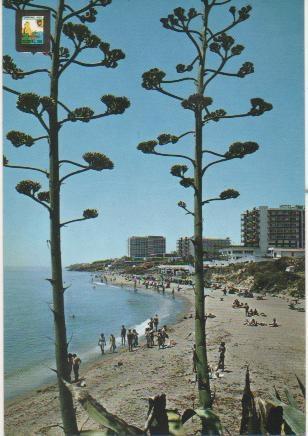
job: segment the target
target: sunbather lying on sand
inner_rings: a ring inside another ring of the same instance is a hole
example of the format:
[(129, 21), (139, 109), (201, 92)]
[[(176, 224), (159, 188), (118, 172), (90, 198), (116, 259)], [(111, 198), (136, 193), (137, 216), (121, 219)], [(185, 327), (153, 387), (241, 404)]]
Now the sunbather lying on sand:
[(268, 325), (271, 327), (278, 327), (279, 326), (276, 320), (276, 318), (273, 318), (273, 322)]

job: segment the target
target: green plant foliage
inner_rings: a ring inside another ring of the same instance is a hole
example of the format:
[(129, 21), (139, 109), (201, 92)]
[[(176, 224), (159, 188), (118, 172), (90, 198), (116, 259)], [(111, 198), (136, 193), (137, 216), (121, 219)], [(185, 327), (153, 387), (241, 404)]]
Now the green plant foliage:
[(89, 122), (91, 118), (94, 114), (94, 112), (91, 108), (87, 107), (82, 107), (74, 109), (72, 112), (69, 113), (68, 117), (70, 121), (76, 121), (78, 120), (84, 122)]
[(13, 58), (8, 55), (4, 55), (3, 58), (3, 69), (4, 73), (9, 74), (14, 80), (23, 79), (24, 77), (23, 70), (19, 68), (18, 68), (13, 59)]
[(240, 195), (239, 192), (233, 189), (228, 189), (220, 193), (220, 199), (224, 200), (237, 198)]
[(95, 209), (87, 209), (83, 211), (83, 217), (86, 219), (92, 219), (97, 217), (98, 215), (98, 211)]
[(178, 137), (174, 135), (163, 133), (164, 134), (160, 134), (157, 138), (159, 146), (160, 145), (165, 145), (169, 143), (175, 144), (178, 140)]
[(259, 149), (259, 145), (255, 142), (254, 142), (248, 141), (250, 142), (236, 142), (230, 145), (229, 147), (229, 151), (225, 153), (225, 157), (228, 158), (242, 158), (248, 154), (251, 154), (255, 152)]
[(106, 169), (111, 169), (115, 168), (113, 163), (108, 157), (101, 153), (95, 152), (88, 152), (83, 155), (83, 159), (89, 164), (89, 167), (94, 170), (100, 171)]
[(223, 109), (218, 109), (218, 110), (208, 113), (204, 116), (204, 121), (209, 121), (211, 120), (217, 122), (223, 117), (227, 114), (225, 110)]
[(207, 106), (211, 105), (213, 101), (211, 97), (206, 97), (200, 94), (194, 94), (190, 96), (189, 95), (188, 99), (183, 100), (181, 104), (184, 109), (189, 109), (193, 111), (201, 110), (201, 111), (207, 107)]
[(48, 110), (52, 109), (55, 105), (55, 101), (51, 98), (47, 96), (42, 96), (44, 97), (40, 97), (40, 103), (41, 103), (43, 108), (48, 111)]
[(102, 65), (108, 68), (116, 68), (118, 65), (118, 61), (124, 59), (125, 55), (123, 51), (119, 49), (116, 49), (110, 50), (110, 44), (105, 42), (101, 42), (99, 46), (99, 49), (104, 53), (105, 57), (103, 61), (102, 60)]
[(23, 145), (30, 147), (34, 144), (34, 140), (33, 137), (25, 133), (17, 131), (11, 130), (13, 131), (8, 132), (6, 136), (6, 137), (15, 147), (19, 147)]
[(101, 97), (101, 100), (107, 107), (106, 115), (117, 114), (122, 114), (129, 106), (130, 108), (130, 101), (125, 97), (117, 97), (109, 94)]
[(185, 188), (193, 187), (194, 185), (194, 179), (192, 178), (182, 178), (182, 179), (179, 183)]
[(50, 195), (49, 191), (42, 191), (37, 194), (37, 198), (41, 201), (49, 203), (50, 201)]
[(153, 68), (143, 74), (142, 77), (143, 81), (142, 82), (142, 87), (143, 87), (148, 90), (151, 90), (159, 88), (166, 74), (165, 72), (157, 68)]
[(188, 167), (185, 165), (175, 165), (171, 167), (170, 172), (173, 176), (178, 177), (183, 177), (186, 172), (188, 171)]
[(17, 184), (15, 188), (19, 193), (29, 196), (34, 196), (36, 192), (38, 192), (41, 188), (41, 187), (40, 183), (30, 180), (23, 180)]
[(252, 108), (250, 110), (250, 115), (255, 116), (259, 116), (263, 114), (264, 112), (272, 110), (273, 106), (272, 104), (266, 102), (261, 98), (254, 98), (250, 100)]
[(40, 98), (37, 94), (33, 93), (23, 93), (18, 96), (17, 103), (17, 107), (20, 111), (28, 113), (36, 113), (38, 108), (40, 104)]
[(137, 149), (141, 151), (146, 154), (153, 154), (151, 153), (155, 152), (155, 148), (158, 144), (157, 141), (152, 140), (150, 141), (145, 141), (138, 144)]

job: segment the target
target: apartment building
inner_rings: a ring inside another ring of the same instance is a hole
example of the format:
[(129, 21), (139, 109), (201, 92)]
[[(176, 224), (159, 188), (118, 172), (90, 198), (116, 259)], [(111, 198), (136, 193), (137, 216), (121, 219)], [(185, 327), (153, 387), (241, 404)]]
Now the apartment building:
[[(228, 247), (232, 244), (229, 238), (203, 238), (203, 250), (206, 254), (213, 255), (218, 254), (220, 249)], [(177, 254), (183, 258), (187, 258), (194, 255), (194, 246), (192, 242), (192, 237), (182, 237), (177, 240)]]
[(146, 258), (156, 256), (163, 256), (166, 252), (166, 241), (165, 237), (161, 236), (133, 236), (128, 239), (128, 256), (134, 258)]
[(286, 248), (305, 248), (305, 210), (304, 206), (296, 205), (282, 205), (277, 208), (270, 208), (267, 206), (261, 206), (244, 212), (241, 217), (241, 224), (242, 242), (245, 247), (252, 247), (259, 248), (261, 254), (267, 253), (269, 247)]

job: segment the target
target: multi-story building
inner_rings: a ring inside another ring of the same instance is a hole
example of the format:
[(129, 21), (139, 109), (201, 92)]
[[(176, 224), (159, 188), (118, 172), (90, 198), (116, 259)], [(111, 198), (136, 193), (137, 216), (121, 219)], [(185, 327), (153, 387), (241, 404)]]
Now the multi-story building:
[(133, 236), (128, 239), (128, 256), (134, 258), (144, 258), (156, 256), (163, 256), (166, 252), (166, 241), (165, 237), (161, 236)]
[[(218, 254), (220, 249), (225, 248), (230, 246), (231, 242), (229, 238), (203, 238), (203, 250), (205, 254), (213, 255)], [(194, 255), (194, 246), (192, 241), (192, 237), (182, 237), (177, 240), (177, 252), (179, 256), (183, 258), (187, 258)]]
[(241, 217), (242, 244), (246, 247), (252, 247), (259, 248), (261, 254), (267, 253), (269, 247), (286, 248), (305, 248), (305, 211), (304, 206), (294, 205), (296, 206), (286, 205), (282, 205), (278, 208), (270, 208), (266, 206), (262, 206), (244, 212)]

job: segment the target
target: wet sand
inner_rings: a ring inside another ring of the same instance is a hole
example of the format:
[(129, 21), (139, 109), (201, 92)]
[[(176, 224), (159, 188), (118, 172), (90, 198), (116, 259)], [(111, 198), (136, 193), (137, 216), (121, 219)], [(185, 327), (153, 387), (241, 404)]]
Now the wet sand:
[[(221, 414), (222, 421), (232, 435), (238, 434), (240, 421), (241, 399), (244, 383), (246, 365), (250, 366), (252, 389), (258, 394), (267, 398), (274, 394), (274, 385), (282, 394), (285, 387), (289, 388), (293, 395), (301, 401), (295, 373), (304, 381), (305, 377), (305, 313), (290, 310), (286, 301), (280, 298), (268, 297), (262, 301), (240, 298), (240, 301), (247, 302), (251, 307), (267, 314), (267, 318), (255, 317), (258, 321), (269, 323), (275, 317), (280, 325), (278, 328), (244, 326), (245, 314), (244, 309), (232, 309), (232, 303), (236, 296), (228, 295), (221, 301), (222, 291), (213, 291), (206, 298), (206, 312), (214, 313), (216, 317), (207, 319), (208, 355), (209, 364), (216, 367), (218, 360), (218, 347), (221, 340), (226, 342), (225, 374), (222, 378), (212, 380), (211, 387), (216, 393), (215, 410)], [(183, 412), (187, 408), (194, 407), (197, 403), (197, 389), (192, 371), (192, 348), (194, 341), (194, 323), (192, 318), (184, 319), (183, 313), (178, 323), (171, 327), (169, 337), (177, 343), (174, 347), (158, 350), (157, 346), (151, 349), (146, 348), (141, 340), (141, 347), (131, 353), (120, 348), (116, 354), (108, 354), (102, 359), (81, 367), (80, 374), (85, 379), (88, 391), (111, 412), (115, 413), (128, 422), (142, 427), (145, 421), (148, 407), (148, 397), (164, 392), (167, 396), (167, 406)], [(53, 426), (61, 423), (56, 386), (48, 386), (18, 398), (5, 405), (5, 435), (34, 435), (43, 434), (52, 435), (63, 434), (60, 428)], [(187, 300), (187, 314), (193, 313), (193, 290), (187, 287), (179, 292), (175, 291), (176, 299), (180, 296)], [(83, 430), (97, 427), (78, 406), (77, 413), (79, 426), (83, 425)], [(199, 426), (196, 418), (189, 426), (188, 434), (192, 434)], [(126, 286), (133, 283), (125, 282)]]

